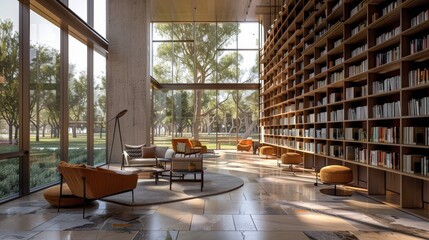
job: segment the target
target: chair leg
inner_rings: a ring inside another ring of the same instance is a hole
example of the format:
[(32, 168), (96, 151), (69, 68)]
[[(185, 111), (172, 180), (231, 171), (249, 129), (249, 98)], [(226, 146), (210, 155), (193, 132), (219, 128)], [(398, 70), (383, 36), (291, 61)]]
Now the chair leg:
[(64, 176), (60, 175), (60, 193), (58, 203), (58, 207), (57, 211), (59, 214), (61, 201), (62, 195), (62, 191), (63, 181), (63, 177)]
[(134, 189), (130, 191), (132, 191), (132, 205), (134, 205)]
[(170, 180), (169, 178), (170, 182), (170, 190), (172, 190), (172, 171), (170, 171)]
[(204, 183), (204, 173), (202, 170), (201, 175), (201, 191), (203, 191)]
[(334, 194), (336, 197), (337, 193), (337, 188), (335, 183), (334, 185)]
[(86, 202), (87, 202), (86, 199), (86, 180), (84, 176), (83, 181), (83, 196), (84, 194), (83, 203), (83, 218), (85, 218), (85, 214)]

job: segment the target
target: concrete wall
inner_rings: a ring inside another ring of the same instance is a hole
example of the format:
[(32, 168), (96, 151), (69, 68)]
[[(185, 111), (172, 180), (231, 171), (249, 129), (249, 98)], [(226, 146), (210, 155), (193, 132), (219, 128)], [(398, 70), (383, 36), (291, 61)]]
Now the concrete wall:
[[(124, 116), (119, 119), (122, 133), (123, 144), (138, 144), (149, 143), (150, 137), (150, 128), (151, 124), (150, 119), (150, 80), (149, 76), (150, 42), (149, 17), (148, 14), (149, 5), (148, 0), (109, 0), (107, 3), (107, 15), (108, 19), (107, 32), (107, 38), (109, 41), (109, 53), (107, 63), (107, 120), (114, 118), (122, 110), (127, 109), (128, 111)], [(111, 162), (114, 163), (119, 163), (122, 157), (118, 129), (115, 136)], [(114, 128), (115, 120), (108, 123), (108, 158), (110, 153)]]

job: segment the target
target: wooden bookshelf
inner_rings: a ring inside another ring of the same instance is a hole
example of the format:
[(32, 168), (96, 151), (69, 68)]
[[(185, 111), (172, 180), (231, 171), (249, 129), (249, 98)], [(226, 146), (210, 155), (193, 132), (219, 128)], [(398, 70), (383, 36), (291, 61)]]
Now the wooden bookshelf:
[(286, 152), (300, 152), (304, 157), (304, 167), (317, 169), (332, 164), (348, 165), (354, 172), (354, 185), (368, 189), (368, 194), (376, 196), (391, 204), (429, 217), (429, 34), (429, 7), (426, 0), (326, 0), (290, 0), (285, 4), (267, 34), (267, 39), (261, 52), (260, 124), (263, 144), (275, 147), (278, 156)]

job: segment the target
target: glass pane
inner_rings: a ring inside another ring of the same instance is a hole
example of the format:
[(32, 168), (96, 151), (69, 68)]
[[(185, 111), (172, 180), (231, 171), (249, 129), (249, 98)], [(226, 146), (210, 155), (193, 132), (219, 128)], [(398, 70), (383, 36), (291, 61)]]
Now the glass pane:
[(159, 40), (172, 40), (172, 23), (153, 23), (153, 39), (154, 41)]
[(217, 82), (220, 83), (237, 83), (237, 75), (238, 71), (237, 66), (237, 51), (233, 50), (234, 51), (218, 51), (218, 56), (217, 63), (218, 61), (217, 72)]
[(238, 28), (237, 23), (218, 23), (217, 32), (217, 45), (219, 49), (237, 49), (237, 40)]
[(191, 55), (187, 57), (191, 58), (194, 62), (196, 74), (196, 83), (215, 83), (216, 81), (215, 75), (216, 71), (216, 24), (214, 23), (196, 23), (195, 52), (195, 56)]
[(252, 139), (257, 141), (259, 140), (258, 129), (258, 117), (259, 107), (258, 102), (259, 98), (258, 94), (258, 90), (245, 90), (241, 91), (238, 91), (238, 122), (239, 138), (242, 139), (252, 138)]
[(194, 44), (191, 42), (176, 42), (173, 46), (174, 51), (173, 62), (173, 83), (194, 83), (194, 53)]
[(106, 163), (106, 98), (106, 58), (94, 51), (94, 164), (97, 165)]
[(173, 40), (194, 40), (194, 24), (190, 23), (182, 23), (178, 24), (173, 24)]
[(238, 45), (238, 49), (255, 49), (255, 50), (259, 49), (259, 23), (253, 22), (255, 23), (239, 23)]
[(87, 46), (76, 39), (69, 35), (69, 84), (68, 89), (69, 127), (69, 153), (68, 151), (69, 162), (76, 163), (87, 163)]
[(106, 38), (106, 24), (107, 20), (106, 15), (106, 0), (94, 0), (94, 29), (102, 36)]
[(237, 96), (237, 90), (230, 90), (228, 91), (218, 91), (218, 109), (217, 116), (218, 134), (217, 141), (218, 149), (236, 149), (237, 143), (237, 106), (236, 102)]
[(4, 198), (9, 197), (12, 195), (17, 195), (19, 192), (19, 159), (17, 158), (12, 158), (14, 159), (1, 160), (0, 163), (0, 199)]
[(198, 137), (195, 133), (193, 138), (198, 138), (202, 144), (207, 146), (208, 149), (216, 149), (216, 130), (213, 126), (216, 119), (216, 100), (217, 94), (216, 90), (196, 90), (197, 97), (201, 100), (196, 99), (196, 102), (201, 102), (201, 110), (198, 110), (198, 107), (196, 107), (195, 114), (195, 119), (198, 119), (198, 121), (193, 122), (199, 124), (194, 128), (194, 132), (198, 132)]
[(39, 15), (31, 11), (30, 14), (30, 119), (30, 182), (31, 188), (39, 187), (59, 180), (56, 168), (60, 155), (60, 76), (60, 29)]
[(19, 99), (19, 31), (19, 2), (15, 0), (2, 1), (2, 5), (0, 8), (0, 153), (14, 152), (19, 150), (18, 141), (18, 131), (19, 117), (18, 113)]
[(153, 107), (153, 125), (152, 123), (153, 129), (152, 129), (154, 140), (154, 144), (158, 146), (167, 146), (171, 147), (172, 129), (172, 91), (166, 91), (154, 90)]
[(83, 21), (87, 22), (87, 0), (68, 0), (68, 4), (69, 8), (70, 9), (80, 17)]
[(192, 136), (191, 130), (192, 128), (193, 119), (194, 107), (193, 103), (194, 95), (192, 90), (182, 90), (178, 91), (173, 91), (173, 95), (174, 105), (173, 111), (174, 137), (186, 137), (191, 138)]
[(258, 60), (259, 56), (258, 51), (240, 51), (238, 52), (238, 56), (239, 78), (239, 83), (258, 83), (259, 80), (258, 75), (259, 71), (258, 66)]
[(170, 42), (166, 43), (153, 43), (153, 65), (152, 76), (160, 83), (172, 83), (172, 58), (173, 44)]

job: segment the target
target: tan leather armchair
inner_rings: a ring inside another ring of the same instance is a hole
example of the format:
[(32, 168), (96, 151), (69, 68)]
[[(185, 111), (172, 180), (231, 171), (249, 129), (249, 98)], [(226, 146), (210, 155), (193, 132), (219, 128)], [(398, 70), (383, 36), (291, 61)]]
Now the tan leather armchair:
[(199, 149), (193, 148), (191, 141), (187, 138), (173, 138), (172, 141), (172, 147), (176, 154), (181, 154), (185, 156), (192, 155), (196, 155), (201, 152), (201, 149)]
[(191, 140), (192, 148), (195, 149), (200, 149), (200, 153), (207, 153), (207, 146), (203, 145), (202, 145), (200, 141), (195, 139), (191, 139), (190, 142)]
[(241, 140), (240, 140), (237, 146), (237, 150), (240, 151), (249, 151), (252, 147), (253, 141), (250, 139), (243, 139)]
[[(61, 187), (65, 179), (73, 195), (84, 199), (83, 216), (85, 219), (85, 203), (89, 200), (94, 200), (113, 195), (130, 191), (132, 192), (132, 200), (134, 203), (134, 193), (133, 191), (137, 185), (138, 175), (121, 171), (116, 171), (100, 168), (96, 168), (82, 164), (72, 164), (62, 161), (58, 164), (58, 170), (61, 176)], [(62, 187), (60, 189), (60, 196), (58, 206), (58, 212), (61, 205), (61, 198), (64, 197)]]

